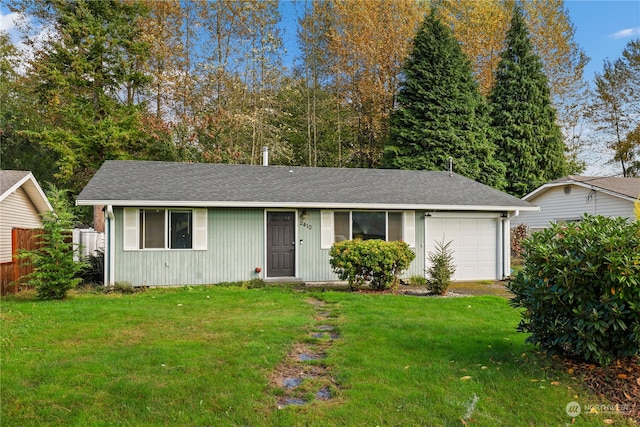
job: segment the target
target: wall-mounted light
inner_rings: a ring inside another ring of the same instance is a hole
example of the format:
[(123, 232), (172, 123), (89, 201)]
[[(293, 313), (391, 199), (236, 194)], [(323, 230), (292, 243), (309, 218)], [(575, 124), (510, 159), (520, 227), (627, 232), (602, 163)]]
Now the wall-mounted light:
[(301, 219), (306, 221), (307, 220), (309, 219), (309, 214), (307, 210), (305, 209), (303, 209), (301, 215)]

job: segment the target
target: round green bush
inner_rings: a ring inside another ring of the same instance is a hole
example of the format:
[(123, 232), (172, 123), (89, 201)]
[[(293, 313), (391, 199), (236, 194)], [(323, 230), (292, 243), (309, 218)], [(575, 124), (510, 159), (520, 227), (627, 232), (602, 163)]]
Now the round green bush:
[(338, 274), (341, 280), (348, 280), (352, 289), (368, 282), (373, 290), (383, 290), (397, 287), (400, 274), (407, 269), (415, 257), (415, 253), (411, 250), (405, 242), (397, 241), (389, 242), (375, 239), (371, 240), (361, 240), (357, 239), (338, 242), (333, 245), (330, 252), (330, 263), (334, 272)]
[(515, 307), (524, 309), (518, 330), (528, 333), (527, 342), (539, 345), (542, 350), (549, 354), (557, 354), (605, 365), (621, 357), (632, 357), (640, 354), (640, 221), (632, 222), (624, 219), (585, 215), (579, 222), (562, 225), (557, 224), (534, 234), (523, 242), (523, 268), (507, 286), (515, 294), (510, 303)]

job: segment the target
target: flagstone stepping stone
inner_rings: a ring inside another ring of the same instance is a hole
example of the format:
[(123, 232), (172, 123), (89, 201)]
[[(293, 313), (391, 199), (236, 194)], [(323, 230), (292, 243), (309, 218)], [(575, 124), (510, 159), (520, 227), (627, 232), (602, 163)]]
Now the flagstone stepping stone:
[(320, 331), (331, 331), (335, 330), (335, 326), (331, 325), (321, 325), (316, 328), (317, 329)]
[(298, 358), (301, 361), (309, 361), (322, 359), (326, 357), (327, 356), (323, 354), (317, 355), (319, 354), (301, 353)]
[(331, 399), (332, 396), (329, 387), (323, 387), (323, 388), (319, 390), (316, 394), (316, 398), (320, 399), (321, 400), (327, 400)]
[(278, 405), (278, 409), (281, 409), (288, 406), (297, 406), (304, 405), (307, 403), (305, 400), (297, 398), (285, 398), (280, 401)]
[(318, 317), (326, 318), (330, 317), (331, 313), (326, 311), (321, 311), (316, 313)]
[(303, 378), (292, 378), (288, 377), (290, 378), (285, 378), (281, 381), (284, 387), (289, 389), (297, 387), (302, 384), (303, 380)]
[(324, 301), (316, 299), (309, 299), (308, 302), (316, 307), (323, 307), (327, 305), (328, 304)]
[(340, 336), (338, 333), (318, 332), (316, 333), (312, 333), (311, 336), (312, 338), (321, 339), (325, 339), (332, 340), (340, 338)]

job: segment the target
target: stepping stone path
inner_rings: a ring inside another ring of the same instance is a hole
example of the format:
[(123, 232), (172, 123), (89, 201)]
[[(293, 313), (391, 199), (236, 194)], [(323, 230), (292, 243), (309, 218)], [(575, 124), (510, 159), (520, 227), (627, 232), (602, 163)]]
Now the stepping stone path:
[[(280, 389), (283, 393), (277, 397), (277, 408), (281, 409), (290, 406), (298, 406), (308, 404), (315, 400), (326, 401), (333, 398), (332, 388), (338, 387), (330, 374), (328, 368), (322, 361), (326, 356), (326, 351), (340, 335), (335, 326), (327, 323), (335, 315), (330, 304), (311, 297), (308, 302), (316, 308), (315, 318), (318, 323), (310, 332), (309, 339), (295, 345), (293, 349), (276, 370), (272, 382), (273, 386)], [(315, 396), (310, 400), (309, 396)]]

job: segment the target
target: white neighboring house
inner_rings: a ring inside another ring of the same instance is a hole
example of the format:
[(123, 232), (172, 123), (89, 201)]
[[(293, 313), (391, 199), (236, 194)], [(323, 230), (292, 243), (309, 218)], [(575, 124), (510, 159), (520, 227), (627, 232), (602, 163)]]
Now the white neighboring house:
[(525, 211), (511, 220), (512, 227), (522, 224), (526, 224), (533, 231), (549, 227), (550, 223), (564, 223), (578, 221), (585, 213), (613, 217), (623, 217), (634, 220), (634, 203), (640, 193), (640, 178), (591, 177), (583, 176), (567, 176), (543, 185), (527, 195), (522, 199), (540, 207), (540, 212)]
[(28, 171), (0, 170), (0, 262), (12, 262), (12, 228), (24, 228), (29, 229), (40, 228), (42, 224), (40, 215), (53, 209), (48, 200), (32, 173)]

